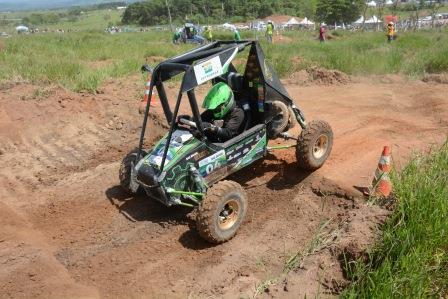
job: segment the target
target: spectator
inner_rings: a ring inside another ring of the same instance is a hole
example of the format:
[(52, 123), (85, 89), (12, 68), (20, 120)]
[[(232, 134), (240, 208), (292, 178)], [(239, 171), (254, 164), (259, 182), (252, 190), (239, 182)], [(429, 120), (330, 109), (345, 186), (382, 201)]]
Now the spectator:
[(213, 36), (212, 38), (212, 34), (211, 27), (207, 26), (206, 26), (204, 31), (204, 35), (206, 39), (208, 42), (212, 42)]
[(325, 42), (326, 40), (326, 29), (324, 24), (322, 23), (319, 29), (319, 38), (320, 42)]
[(241, 39), (240, 33), (239, 32), (236, 27), (233, 28), (234, 36), (234, 40), (236, 41), (240, 41)]
[(387, 26), (387, 41), (390, 43), (394, 38), (395, 31), (394, 24), (393, 22), (389, 22)]
[(272, 43), (273, 41), (273, 34), (274, 28), (273, 24), (271, 20), (268, 20), (268, 22), (266, 28), (266, 37), (268, 42)]

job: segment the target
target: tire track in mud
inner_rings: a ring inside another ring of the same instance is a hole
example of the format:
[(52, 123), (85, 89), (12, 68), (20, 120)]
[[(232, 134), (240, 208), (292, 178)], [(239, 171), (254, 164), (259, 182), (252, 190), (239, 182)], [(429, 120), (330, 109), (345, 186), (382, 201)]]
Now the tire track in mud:
[[(241, 292), (250, 294), (255, 284), (264, 277), (265, 271), (257, 266), (257, 259), (264, 259), (266, 267), (280, 269), (287, 248), (293, 248), (309, 239), (321, 220), (332, 214), (328, 207), (314, 201), (318, 197), (310, 193), (308, 178), (285, 180), (284, 177), (292, 177), (293, 173), (297, 174), (297, 165), (276, 161), (272, 159), (245, 170), (233, 178), (246, 186), (249, 199), (249, 213), (240, 231), (233, 240), (220, 246), (212, 246), (201, 239), (195, 230), (194, 214), (183, 208), (167, 208), (143, 196), (129, 198), (118, 186), (106, 188), (113, 182), (117, 183), (118, 163), (113, 163), (106, 167), (108, 175), (101, 169), (89, 169), (85, 172), (92, 172), (80, 186), (64, 188), (63, 192), (70, 196), (62, 201), (57, 200), (36, 210), (31, 219), (41, 231), (45, 231), (59, 248), (55, 257), (76, 277), (80, 277), (81, 283), (93, 285), (109, 296), (121, 296), (150, 294), (172, 296), (172, 290), (177, 290), (179, 296), (189, 293), (199, 296), (225, 296)], [(90, 185), (89, 180), (102, 181), (91, 193), (84, 186)], [(153, 289), (147, 285), (160, 285), (168, 282), (168, 290)], [(86, 190), (81, 197), (77, 193), (80, 188)], [(99, 194), (95, 191), (103, 188), (106, 194)], [(211, 282), (206, 278), (211, 275), (215, 275)], [(130, 295), (129, 288), (136, 291)], [(283, 180), (283, 184), (278, 184), (278, 180)], [(61, 236), (60, 231), (68, 232)], [(239, 292), (234, 293), (236, 285)]]

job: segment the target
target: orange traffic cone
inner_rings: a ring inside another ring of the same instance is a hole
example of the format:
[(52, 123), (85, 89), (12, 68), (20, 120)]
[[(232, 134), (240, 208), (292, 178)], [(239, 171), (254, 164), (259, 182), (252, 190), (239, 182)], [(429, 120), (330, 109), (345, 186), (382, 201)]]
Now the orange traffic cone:
[(388, 197), (392, 190), (392, 184), (389, 175), (391, 168), (391, 151), (389, 146), (384, 146), (384, 148), (377, 167), (374, 178), (372, 182), (372, 187), (370, 190), (369, 195), (373, 195), (377, 196)]
[[(139, 111), (140, 114), (144, 113), (145, 109), (146, 109), (146, 105), (149, 99), (150, 86), (150, 82), (151, 78), (149, 74), (148, 79), (148, 80), (145, 87), (145, 91), (143, 100), (140, 102)], [(151, 107), (155, 107), (156, 105), (156, 98), (157, 92), (156, 88), (153, 88), (151, 99)]]

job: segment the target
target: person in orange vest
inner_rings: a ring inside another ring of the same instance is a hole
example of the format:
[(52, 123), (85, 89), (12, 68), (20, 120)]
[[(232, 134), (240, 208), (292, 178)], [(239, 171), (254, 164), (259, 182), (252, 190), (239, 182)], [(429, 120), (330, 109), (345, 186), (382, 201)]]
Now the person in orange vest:
[(389, 22), (387, 26), (387, 40), (389, 43), (393, 40), (394, 40), (395, 31), (394, 24), (393, 22)]

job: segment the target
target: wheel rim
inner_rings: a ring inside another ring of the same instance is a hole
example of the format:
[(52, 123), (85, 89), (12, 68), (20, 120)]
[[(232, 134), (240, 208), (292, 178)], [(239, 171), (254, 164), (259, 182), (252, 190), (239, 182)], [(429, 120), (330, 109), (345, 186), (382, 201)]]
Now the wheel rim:
[(313, 147), (313, 154), (314, 158), (319, 159), (323, 157), (326, 153), (328, 148), (328, 138), (325, 134), (321, 134), (316, 140)]
[(275, 128), (283, 123), (283, 119), (284, 117), (283, 113), (280, 113), (278, 114), (273, 118), (272, 123), (274, 128)]
[(239, 203), (238, 201), (234, 199), (229, 199), (224, 205), (222, 210), (220, 211), (219, 216), (219, 221), (218, 225), (221, 230), (226, 230), (231, 228), (237, 221), (239, 214), (240, 208)]

